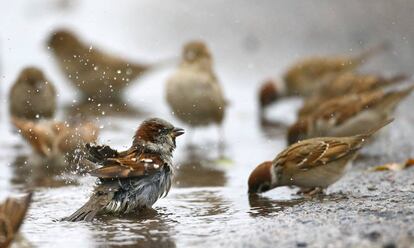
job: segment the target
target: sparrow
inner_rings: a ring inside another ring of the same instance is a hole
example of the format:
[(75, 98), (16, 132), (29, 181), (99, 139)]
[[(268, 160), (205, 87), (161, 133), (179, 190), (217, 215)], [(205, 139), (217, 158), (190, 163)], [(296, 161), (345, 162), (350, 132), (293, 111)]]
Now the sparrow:
[(177, 71), (168, 79), (166, 87), (166, 96), (168, 104), (176, 117), (185, 123), (194, 127), (212, 124), (220, 125), (224, 118), (226, 103), (223, 93), (223, 91), (213, 70), (212, 57), (208, 48), (202, 41), (193, 41), (185, 44), (182, 55), (182, 61)]
[(55, 88), (52, 82), (47, 79), (41, 70), (35, 67), (27, 67), (22, 70), (11, 88), (9, 96), (9, 107), (11, 115), (16, 117), (29, 119), (52, 118), (56, 111), (56, 98), (57, 96)]
[(119, 152), (105, 145), (101, 145), (95, 146), (86, 144), (87, 155), (85, 157), (85, 163), (94, 163), (101, 167), (90, 172), (90, 175), (98, 178), (96, 187), (86, 204), (70, 216), (62, 220), (66, 221), (90, 221), (94, 219), (96, 215), (103, 214), (107, 214), (118, 215), (130, 213), (135, 213), (146, 208), (151, 208), (154, 203), (160, 198), (167, 195), (170, 188), (173, 175), (172, 153), (176, 147), (176, 138), (184, 133), (183, 129), (175, 127), (167, 121), (157, 118), (152, 118), (144, 121), (137, 130), (133, 138), (132, 146), (126, 151)]
[(12, 197), (7, 198), (6, 201), (0, 204), (0, 247), (3, 248), (9, 247), (9, 246), (17, 234), (20, 227), (24, 219), (30, 204), (32, 200), (32, 193), (30, 193), (21, 199), (11, 198)]
[(51, 36), (48, 41), (48, 47), (53, 53), (60, 68), (73, 84), (76, 87), (84, 94), (85, 98), (89, 98), (97, 101), (108, 102), (120, 99), (121, 91), (133, 81), (153, 67), (149, 65), (135, 63), (106, 53), (96, 48), (89, 43), (81, 41), (75, 34), (67, 30), (57, 30)]
[(278, 98), (278, 94), (276, 84), (272, 79), (268, 79), (263, 83), (259, 89), (258, 93), (259, 111), (261, 121), (265, 120), (265, 111), (269, 105), (270, 105), (275, 102)]
[(307, 96), (311, 94), (320, 87), (320, 84), (327, 80), (334, 78), (341, 73), (353, 71), (366, 62), (371, 57), (389, 48), (385, 43), (369, 49), (357, 55), (351, 56), (344, 56), (342, 55), (338, 56), (310, 57), (306, 58), (292, 65), (287, 71), (284, 76), (284, 79), (287, 95), (294, 95)]
[(303, 140), (288, 147), (280, 153), (277, 156), (273, 161), (266, 161), (257, 166), (250, 175), (248, 181), (248, 193), (253, 194), (265, 192), (276, 187), (285, 186), (296, 186), (300, 187), (302, 192), (312, 194), (317, 193), (339, 180), (344, 174), (347, 168), (348, 163), (354, 159), (360, 149), (365, 145), (367, 141), (373, 134), (384, 126), (393, 121), (392, 119), (383, 122), (375, 128), (364, 134), (359, 134), (354, 136), (342, 137), (322, 137)]
[(36, 153), (42, 157), (47, 158), (59, 157), (63, 155), (74, 155), (75, 150), (81, 147), (86, 143), (95, 142), (98, 136), (98, 128), (93, 122), (84, 122), (75, 124), (71, 124), (67, 122), (48, 120), (43, 120), (36, 122), (18, 118), (12, 118), (12, 123), (18, 130), (22, 136), (31, 146)]
[(373, 91), (359, 94), (351, 94), (334, 98), (322, 103), (310, 114), (298, 119), (296, 123), (291, 126), (288, 131), (288, 144), (292, 144), (300, 140), (316, 137), (332, 136), (334, 137), (349, 136), (367, 132), (373, 126), (390, 118), (399, 103), (411, 93), (414, 88), (414, 85), (405, 89), (386, 92), (382, 90)]
[(384, 43), (374, 47), (373, 47), (357, 55), (351, 56), (346, 56), (342, 55), (336, 56), (329, 56), (307, 57), (292, 65), (283, 76), (283, 81), (277, 81), (273, 79), (269, 79), (264, 82), (259, 91), (259, 103), (266, 98), (265, 104), (266, 106), (276, 101), (282, 97), (291, 96), (298, 96), (305, 97), (313, 95), (319, 90), (322, 85), (327, 84), (340, 75), (347, 72), (352, 72), (367, 61), (368, 59), (381, 52), (388, 49), (388, 45)]
[(359, 93), (381, 89), (383, 89), (389, 86), (394, 85), (399, 82), (401, 82), (408, 77), (405, 75), (396, 75), (392, 77), (386, 78), (380, 76), (369, 74), (360, 74), (351, 72), (347, 72), (340, 75), (332, 81), (323, 84), (315, 94), (306, 99), (302, 107), (299, 111), (299, 116), (303, 116), (311, 112), (319, 106), (328, 99), (339, 96), (354, 93)]

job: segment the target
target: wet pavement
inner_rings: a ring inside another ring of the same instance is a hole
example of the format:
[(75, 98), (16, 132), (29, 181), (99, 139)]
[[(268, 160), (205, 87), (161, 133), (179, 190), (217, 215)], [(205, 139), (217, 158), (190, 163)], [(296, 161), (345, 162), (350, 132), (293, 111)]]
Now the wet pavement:
[[(373, 143), (367, 146), (344, 178), (328, 189), (328, 195), (309, 199), (296, 196), (296, 189), (280, 188), (256, 197), (247, 196), (247, 178), (252, 169), (262, 161), (273, 159), (285, 146), (286, 124), (293, 123), (300, 100), (292, 99), (281, 103), (268, 113), (275, 120), (280, 121), (279, 125), (263, 127), (258, 119), (256, 92), (260, 81), (267, 76), (277, 75), (291, 62), (299, 56), (307, 54), (337, 52), (361, 49), (382, 39), (389, 39), (396, 45), (394, 49), (366, 66), (363, 70), (387, 73), (400, 72), (411, 73), (413, 59), (409, 56), (413, 48), (408, 43), (414, 35), (407, 23), (414, 4), (403, 5), (404, 1), (391, 7), (385, 0), (372, 10), (380, 17), (363, 16), (361, 9), (366, 6), (355, 1), (348, 7), (338, 1), (317, 5), (300, 5), (286, 1), (273, 4), (232, 3), (220, 8), (212, 3), (203, 3), (200, 11), (195, 1), (165, 4), (147, 1), (138, 4), (128, 0), (114, 6), (108, 2), (56, 1), (63, 5), (38, 0), (31, 3), (17, 1), (9, 6), (16, 14), (5, 13), (0, 24), (1, 50), (1, 109), (0, 128), (2, 135), (0, 142), (0, 199), (10, 194), (34, 190), (34, 200), (21, 231), (23, 238), (35, 247), (301, 247), (414, 247), (414, 168), (396, 172), (371, 172), (367, 168), (387, 162), (398, 162), (414, 156), (412, 137), (414, 118), (411, 107), (414, 103), (414, 96), (409, 97), (396, 111), (395, 120)], [(7, 108), (7, 92), (21, 67), (28, 64), (41, 64), (57, 87), (60, 95), (58, 119), (89, 117), (100, 125), (99, 143), (106, 143), (118, 149), (126, 149), (130, 144), (134, 130), (144, 118), (155, 116), (164, 118), (186, 129), (186, 134), (178, 139), (174, 159), (177, 166), (174, 185), (169, 195), (156, 203), (153, 210), (138, 216), (127, 216), (123, 218), (101, 218), (91, 223), (70, 223), (57, 221), (80, 207), (88, 197), (96, 179), (86, 176), (77, 176), (71, 168), (62, 167), (58, 161), (44, 161), (34, 157), (30, 149), (10, 126)], [(42, 42), (53, 27), (71, 26), (87, 40), (91, 40), (115, 52), (139, 59), (153, 60), (178, 55), (182, 42), (194, 38), (204, 38), (211, 46), (218, 74), (230, 103), (223, 127), (225, 150), (218, 150), (219, 131), (216, 127), (194, 129), (182, 125), (169, 111), (164, 96), (164, 82), (174, 69), (174, 65), (153, 72), (129, 88), (123, 102), (111, 106), (82, 104), (69, 84), (58, 71)], [(23, 39), (28, 23), (33, 25), (33, 40)], [(180, 13), (184, 13), (195, 23), (187, 23)], [(155, 13), (166, 18), (152, 22)], [(200, 31), (198, 25), (207, 21), (209, 25)], [(15, 31), (7, 27), (12, 22), (16, 27)], [(221, 23), (226, 23), (226, 28), (215, 28)], [(110, 16), (115, 16), (111, 23), (105, 20)], [(228, 16), (226, 11), (234, 7), (234, 11)], [(379, 32), (381, 24), (386, 32)], [(326, 20), (338, 25), (327, 25)], [(294, 16), (304, 16), (298, 21)], [(328, 32), (335, 32), (333, 38)]]

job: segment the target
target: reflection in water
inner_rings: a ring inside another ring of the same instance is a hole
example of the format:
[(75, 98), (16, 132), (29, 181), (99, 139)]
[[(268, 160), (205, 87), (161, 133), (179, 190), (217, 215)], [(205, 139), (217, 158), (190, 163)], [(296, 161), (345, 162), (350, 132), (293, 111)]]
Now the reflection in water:
[(261, 130), (267, 138), (280, 138), (285, 139), (286, 134), (288, 126), (285, 123), (274, 120), (270, 120), (261, 118), (260, 121), (260, 126)]
[(81, 118), (89, 118), (92, 116), (107, 116), (128, 117), (145, 116), (147, 113), (143, 111), (136, 107), (134, 107), (127, 103), (122, 101), (118, 101), (109, 103), (101, 103), (86, 101), (81, 101), (83, 102), (73, 103), (65, 107), (65, 113), (71, 116), (75, 116)]
[(89, 226), (93, 234), (95, 242), (102, 244), (104, 243), (108, 247), (140, 247), (144, 248), (149, 247), (176, 247), (174, 239), (171, 236), (172, 222), (166, 214), (162, 213), (163, 209), (159, 212), (152, 210), (147, 210), (137, 215), (122, 216), (122, 219), (118, 218), (112, 218), (108, 217), (100, 218), (93, 226)]
[(320, 194), (312, 196), (305, 196), (300, 198), (296, 198), (287, 200), (274, 200), (270, 198), (264, 196), (258, 195), (249, 195), (249, 200), (250, 210), (248, 213), (253, 217), (266, 217), (273, 216), (287, 208), (296, 206), (306, 202), (316, 202), (319, 204), (330, 202), (337, 202), (349, 199), (347, 195), (342, 193), (332, 193), (328, 195), (324, 194)]
[(288, 200), (274, 200), (270, 198), (264, 196), (253, 194), (255, 195), (249, 195), (249, 200), (250, 210), (248, 213), (253, 217), (263, 217), (274, 216), (277, 212), (282, 211), (286, 208), (295, 206), (305, 202), (305, 198), (294, 199)]
[(196, 223), (196, 218), (205, 217), (203, 222), (206, 222), (206, 217), (207, 219), (211, 218), (212, 223), (216, 220), (218, 215), (228, 215), (230, 211), (230, 203), (223, 198), (219, 191), (204, 190), (200, 191), (198, 190), (185, 194), (181, 194), (176, 197), (181, 207), (185, 209), (190, 210), (189, 217), (193, 217)]
[(30, 158), (26, 156), (17, 156), (15, 160), (12, 164), (13, 170), (13, 175), (11, 179), (12, 184), (23, 186), (28, 189), (39, 187), (58, 187), (70, 185), (77, 184), (77, 182), (68, 178), (61, 176), (66, 172), (68, 172), (68, 170), (64, 165), (67, 164), (60, 160), (62, 158), (56, 158), (46, 159), (38, 157), (34, 158)]
[(176, 173), (174, 180), (174, 185), (177, 187), (201, 187), (224, 186), (226, 183), (226, 178), (224, 169), (217, 168), (216, 164), (209, 158), (207, 156), (205, 152), (203, 153), (199, 151), (195, 148), (188, 148), (188, 152), (186, 152), (186, 156), (178, 163), (179, 167)]

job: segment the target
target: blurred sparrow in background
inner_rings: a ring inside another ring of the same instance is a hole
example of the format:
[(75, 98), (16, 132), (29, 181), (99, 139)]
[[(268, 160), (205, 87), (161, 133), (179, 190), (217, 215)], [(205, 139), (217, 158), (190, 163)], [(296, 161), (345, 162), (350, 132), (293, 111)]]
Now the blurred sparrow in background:
[(317, 92), (313, 95), (306, 99), (303, 105), (299, 111), (299, 116), (304, 116), (313, 111), (324, 102), (331, 98), (353, 93), (361, 93), (369, 91), (383, 89), (387, 87), (396, 85), (396, 84), (404, 81), (408, 77), (404, 75), (396, 75), (392, 77), (386, 78), (374, 75), (368, 74), (360, 74), (349, 72), (340, 75), (333, 80), (322, 85)]
[(399, 103), (413, 91), (414, 85), (406, 89), (386, 92), (380, 90), (357, 94), (351, 94), (334, 98), (322, 103), (311, 113), (303, 117), (298, 119), (296, 123), (291, 126), (288, 131), (288, 143), (292, 144), (300, 140), (316, 137), (322, 137), (329, 136), (336, 137), (349, 136), (368, 132), (374, 126), (390, 118)]
[(10, 114), (15, 117), (29, 119), (52, 118), (56, 110), (56, 91), (54, 85), (46, 78), (41, 70), (35, 67), (27, 67), (22, 71), (10, 90), (9, 99), (9, 104)]
[(151, 208), (154, 203), (161, 197), (167, 195), (169, 191), (173, 174), (172, 153), (176, 146), (176, 138), (184, 133), (183, 129), (175, 127), (162, 119), (152, 118), (144, 121), (139, 127), (134, 137), (132, 145), (128, 150), (121, 152), (112, 149), (108, 146), (94, 146), (86, 145), (87, 153), (84, 163), (93, 163), (102, 167), (90, 172), (91, 175), (100, 179), (87, 203), (69, 217), (62, 219), (68, 221), (91, 221), (98, 214), (109, 214), (118, 215), (130, 213), (136, 213), (145, 208)]
[(225, 115), (226, 101), (224, 97), (222, 89), (213, 70), (212, 59), (211, 55), (206, 45), (200, 41), (188, 42), (184, 47), (182, 57), (182, 62), (177, 71), (167, 80), (166, 95), (167, 101), (176, 117), (185, 123), (193, 127), (208, 125), (213, 124), (221, 125)]
[(108, 54), (97, 49), (89, 43), (85, 43), (80, 40), (72, 33), (66, 30), (57, 30), (51, 36), (48, 42), (49, 47), (53, 53), (61, 69), (69, 80), (79, 89), (81, 90), (85, 97), (104, 102), (107, 102), (119, 100), (122, 90), (145, 72), (153, 67), (146, 64), (139, 64)]
[(290, 146), (283, 151), (272, 161), (265, 162), (256, 167), (250, 175), (248, 181), (248, 192), (251, 194), (265, 192), (276, 187), (283, 186), (297, 186), (301, 188), (301, 192), (305, 193), (314, 194), (319, 192), (334, 183), (342, 177), (346, 171), (348, 162), (352, 161), (371, 135), (393, 120), (388, 120), (365, 134), (347, 137), (331, 137), (315, 138), (301, 141)]
[(97, 126), (91, 122), (84, 122), (73, 124), (49, 120), (48, 121), (44, 120), (37, 122), (16, 118), (12, 118), (12, 122), (22, 136), (31, 146), (36, 153), (42, 157), (49, 158), (59, 157), (69, 155), (74, 155), (75, 149), (82, 148), (85, 143), (95, 142), (98, 136), (99, 130)]
[[(288, 69), (284, 76), (284, 81), (276, 81), (272, 79), (265, 81), (259, 92), (259, 97), (262, 108), (263, 107), (266, 106), (282, 97), (289, 96), (299, 96), (304, 97), (314, 95), (323, 85), (327, 84), (345, 72), (352, 72), (366, 62), (371, 57), (387, 49), (388, 45), (384, 43), (377, 46), (373, 47), (358, 55), (352, 56), (329, 56), (311, 57), (305, 58), (294, 64)], [(266, 104), (263, 106), (262, 103)]]

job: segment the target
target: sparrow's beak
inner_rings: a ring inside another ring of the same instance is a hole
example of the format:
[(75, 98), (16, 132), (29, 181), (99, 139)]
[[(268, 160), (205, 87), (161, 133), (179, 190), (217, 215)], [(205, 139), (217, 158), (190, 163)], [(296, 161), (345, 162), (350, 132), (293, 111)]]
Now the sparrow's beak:
[(184, 129), (180, 128), (174, 128), (173, 132), (173, 136), (176, 137), (177, 137), (184, 134), (184, 132), (185, 134)]

